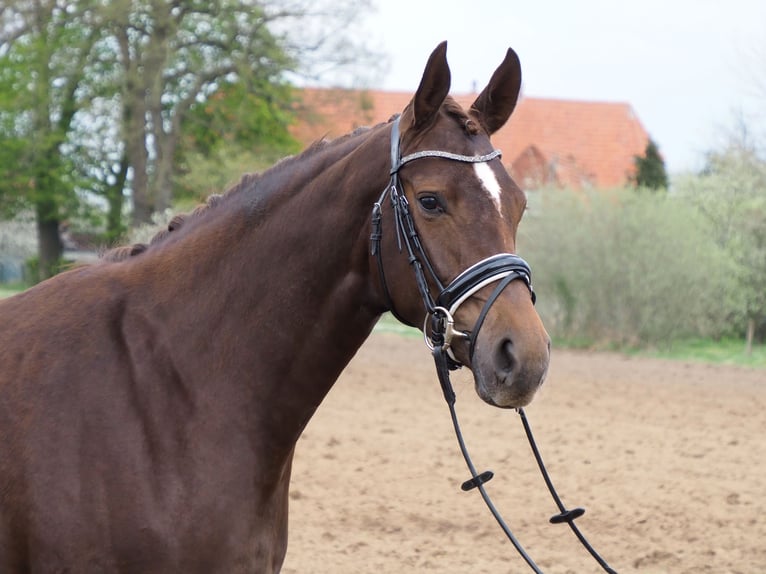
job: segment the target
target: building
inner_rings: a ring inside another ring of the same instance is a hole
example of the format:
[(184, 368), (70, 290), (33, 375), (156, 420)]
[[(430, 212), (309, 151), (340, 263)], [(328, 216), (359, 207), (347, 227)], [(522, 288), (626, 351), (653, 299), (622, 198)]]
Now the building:
[[(625, 103), (574, 101), (529, 97), (521, 99), (509, 122), (492, 137), (494, 145), (503, 151), (503, 163), (519, 185), (526, 190), (556, 187), (605, 189), (623, 186), (635, 175), (634, 157), (644, 154), (649, 137), (631, 106)], [(293, 134), (304, 146), (321, 137), (337, 137), (361, 126), (369, 126), (386, 121), (405, 107), (412, 97), (411, 92), (399, 92), (306, 88), (301, 91), (297, 109), (299, 120), (292, 128)], [(476, 94), (453, 96), (466, 108), (476, 99)]]

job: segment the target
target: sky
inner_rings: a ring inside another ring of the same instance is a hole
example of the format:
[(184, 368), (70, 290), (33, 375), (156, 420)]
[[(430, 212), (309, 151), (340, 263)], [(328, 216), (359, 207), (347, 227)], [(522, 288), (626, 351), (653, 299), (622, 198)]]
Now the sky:
[(387, 69), (370, 88), (415, 92), (427, 58), (439, 42), (448, 40), (448, 58), (452, 74), (452, 93), (480, 92), (510, 46), (520, 55), (523, 79), (522, 94), (527, 96), (584, 100), (629, 102), (663, 155), (670, 174), (701, 169), (706, 152), (720, 147), (742, 121), (754, 133), (766, 126), (766, 0), (462, 0), (377, 0), (377, 10), (369, 15), (360, 32), (366, 34), (371, 47), (386, 55)]

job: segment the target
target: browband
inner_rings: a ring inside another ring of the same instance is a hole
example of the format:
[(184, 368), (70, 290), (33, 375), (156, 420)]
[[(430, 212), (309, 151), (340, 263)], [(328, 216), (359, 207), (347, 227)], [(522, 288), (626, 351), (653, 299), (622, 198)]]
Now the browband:
[(405, 156), (399, 159), (399, 126), (400, 116), (394, 120), (392, 128), (391, 166), (390, 175), (396, 174), (401, 167), (409, 162), (428, 157), (434, 157), (463, 162), (468, 163), (483, 163), (502, 156), (501, 150), (496, 149), (487, 154), (470, 156), (439, 150), (424, 150), (412, 153)]

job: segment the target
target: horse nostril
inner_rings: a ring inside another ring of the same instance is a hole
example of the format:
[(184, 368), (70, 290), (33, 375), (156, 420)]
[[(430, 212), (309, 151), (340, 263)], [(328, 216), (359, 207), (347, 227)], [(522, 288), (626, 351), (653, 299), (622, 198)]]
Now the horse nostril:
[(497, 345), (495, 356), (495, 365), (497, 373), (502, 377), (508, 376), (516, 369), (517, 361), (513, 342), (509, 339), (504, 339)]

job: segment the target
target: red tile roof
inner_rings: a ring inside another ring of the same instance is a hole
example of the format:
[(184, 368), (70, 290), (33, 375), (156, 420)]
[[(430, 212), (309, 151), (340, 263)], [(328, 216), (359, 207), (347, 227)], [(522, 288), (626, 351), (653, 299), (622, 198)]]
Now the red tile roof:
[[(649, 136), (630, 105), (626, 103), (573, 101), (537, 98), (522, 98), (507, 124), (492, 137), (494, 145), (503, 150), (503, 162), (521, 187), (531, 189), (547, 186), (608, 188), (624, 185), (634, 173), (634, 156), (643, 155)], [(376, 91), (307, 88), (302, 90), (297, 107), (298, 122), (291, 128), (293, 134), (304, 146), (321, 137), (338, 137), (360, 126), (373, 125), (387, 120), (394, 114), (401, 112), (412, 97), (412, 93)], [(466, 108), (475, 100), (476, 94), (453, 96)]]

